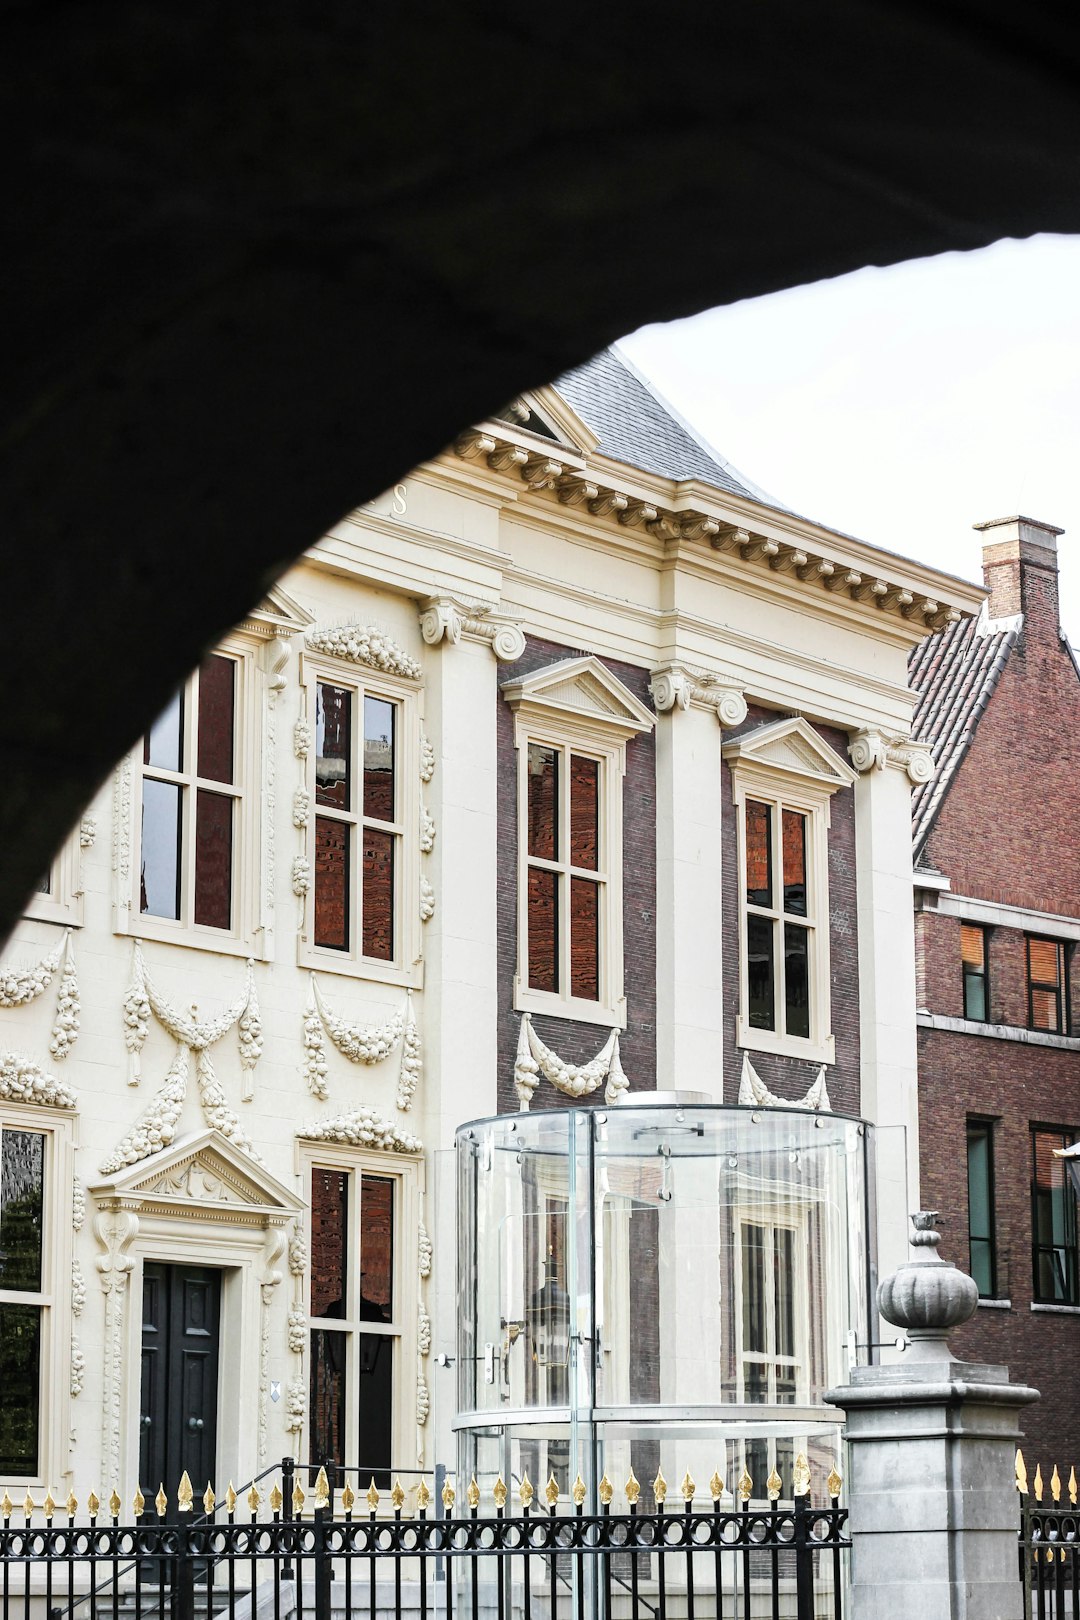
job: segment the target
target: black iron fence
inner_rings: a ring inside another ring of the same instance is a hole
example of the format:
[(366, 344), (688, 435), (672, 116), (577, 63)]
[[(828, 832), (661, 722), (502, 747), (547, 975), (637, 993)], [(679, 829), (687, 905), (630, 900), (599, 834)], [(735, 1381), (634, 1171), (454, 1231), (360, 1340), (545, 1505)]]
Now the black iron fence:
[(550, 1478), (540, 1504), (527, 1477), (516, 1487), (514, 1505), (501, 1478), (488, 1493), (492, 1509), (481, 1512), (481, 1488), (470, 1480), (463, 1504), (449, 1482), (435, 1501), (423, 1478), (407, 1495), (398, 1482), (387, 1495), (371, 1485), (362, 1497), (322, 1469), (306, 1490), (291, 1459), (284, 1459), (279, 1480), (217, 1499), (208, 1486), (200, 1515), (186, 1474), (173, 1503), (160, 1490), (151, 1510), (137, 1493), (131, 1523), (120, 1523), (121, 1504), (115, 1492), (108, 1503), (26, 1499), (20, 1512), (6, 1495), (0, 1506), (3, 1620), (125, 1620), (195, 1620), (220, 1614), (244, 1620), (329, 1620), (345, 1615), (483, 1620), (728, 1620), (841, 1620), (848, 1539), (835, 1471), (815, 1502), (805, 1458), (798, 1458), (789, 1500), (776, 1473), (768, 1478), (767, 1504), (753, 1501), (753, 1485), (745, 1472), (732, 1498), (715, 1475), (703, 1496), (687, 1474), (673, 1504), (661, 1473), (653, 1483), (653, 1508), (641, 1510), (639, 1485), (631, 1470), (618, 1505), (607, 1477), (598, 1484), (596, 1510), (586, 1511), (587, 1488), (579, 1478), (567, 1494)]
[[(1021, 1505), (1019, 1544), (1020, 1575), (1024, 1590), (1024, 1615), (1039, 1620), (1080, 1620), (1080, 1513), (1076, 1470), (1071, 1468), (1067, 1488), (1063, 1486), (1056, 1464), (1049, 1480), (1049, 1500), (1044, 1500), (1047, 1491), (1038, 1465), (1030, 1488), (1023, 1453), (1016, 1451), (1016, 1483)], [(1068, 1503), (1061, 1503), (1063, 1489), (1067, 1490)]]

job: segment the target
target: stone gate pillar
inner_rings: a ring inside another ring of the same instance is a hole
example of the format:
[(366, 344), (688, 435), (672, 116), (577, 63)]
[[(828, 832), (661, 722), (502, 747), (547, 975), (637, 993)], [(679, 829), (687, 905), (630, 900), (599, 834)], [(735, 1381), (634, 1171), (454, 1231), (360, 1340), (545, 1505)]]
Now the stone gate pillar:
[(898, 1365), (856, 1368), (848, 1384), (828, 1393), (825, 1400), (843, 1409), (848, 1450), (852, 1593), (850, 1620), (878, 1620), (887, 1615), (917, 1615), (920, 1620), (1002, 1620), (1022, 1611), (1017, 1548), (1018, 1508), (1013, 1469), (1022, 1407), (1039, 1397), (1036, 1389), (1010, 1383), (1007, 1366), (959, 1362), (948, 1349), (947, 1331), (973, 1315), (978, 1297), (974, 1281), (937, 1255), (936, 1212), (913, 1215), (915, 1257), (879, 1285), (878, 1307), (885, 1320), (906, 1331), (909, 1343)]

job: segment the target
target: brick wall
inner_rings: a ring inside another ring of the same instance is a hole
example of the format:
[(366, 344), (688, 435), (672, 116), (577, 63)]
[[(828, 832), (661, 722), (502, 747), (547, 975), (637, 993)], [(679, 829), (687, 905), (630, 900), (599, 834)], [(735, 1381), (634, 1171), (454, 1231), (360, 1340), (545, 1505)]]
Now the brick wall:
[[(624, 983), (627, 1006), (627, 1028), (620, 1036), (621, 1059), (632, 1090), (652, 1090), (656, 1083), (656, 783), (654, 738), (650, 732), (628, 741), (623, 789), (623, 899)], [(517, 964), (517, 757), (512, 710), (500, 697), (497, 704), (498, 790), (498, 1054), (497, 1105), (500, 1113), (519, 1109), (513, 1078), (520, 1015), (513, 1008), (513, 985)], [(539, 1037), (567, 1061), (580, 1063), (593, 1057), (607, 1036), (603, 1026), (536, 1015), (532, 1021)], [(521, 659), (507, 667), (503, 680), (518, 678), (559, 660), (582, 656), (582, 650), (531, 638)], [(605, 666), (650, 709), (649, 673), (637, 667), (605, 659)], [(532, 1101), (533, 1108), (566, 1106), (568, 1099), (542, 1078)], [(590, 1101), (602, 1103), (602, 1087)]]
[[(1008, 1040), (923, 1029), (919, 1030), (922, 1203), (943, 1212), (944, 1255), (968, 1269), (966, 1119), (976, 1115), (993, 1119), (999, 1290), (1011, 1300), (1010, 1309), (983, 1309), (952, 1338), (957, 1355), (1009, 1364), (1012, 1376), (1040, 1388), (1044, 1400), (1023, 1414), (1030, 1459), (1080, 1465), (1080, 1314), (1032, 1312), (1031, 1125), (1035, 1122), (1080, 1130), (1080, 1050), (1055, 1049)], [(1005, 547), (987, 547), (987, 576), (995, 615), (1024, 610), (1024, 625), (927, 843), (926, 860), (948, 876), (953, 892), (1061, 915), (1080, 916), (1080, 835), (1076, 815), (1076, 785), (1080, 778), (1080, 680), (1058, 633), (1056, 576), (1053, 570)], [(935, 1013), (962, 1017), (959, 920), (928, 911), (916, 917), (920, 1006)], [(992, 928), (988, 936), (991, 1021), (1023, 1027), (1027, 1024), (1026, 954), (1022, 929)], [(1073, 1028), (1080, 1028), (1077, 984), (1079, 963), (1073, 961)]]
[[(831, 800), (829, 839), (829, 882), (832, 1025), (836, 1047), (836, 1063), (826, 1074), (830, 1097), (835, 1112), (860, 1114), (859, 994), (854, 793), (851, 788), (838, 791)], [(722, 855), (724, 990), (724, 1100), (732, 1104), (737, 1099), (742, 1056), (736, 1045), (736, 1024), (739, 1002), (738, 834), (730, 768), (725, 762), (722, 768)], [(754, 1052), (751, 1057), (755, 1070), (774, 1093), (791, 1100), (801, 1097), (817, 1075), (819, 1063)], [(781, 717), (774, 712), (752, 705), (742, 726), (724, 733), (725, 741)], [(846, 762), (847, 735), (829, 727), (817, 727), (818, 734)]]

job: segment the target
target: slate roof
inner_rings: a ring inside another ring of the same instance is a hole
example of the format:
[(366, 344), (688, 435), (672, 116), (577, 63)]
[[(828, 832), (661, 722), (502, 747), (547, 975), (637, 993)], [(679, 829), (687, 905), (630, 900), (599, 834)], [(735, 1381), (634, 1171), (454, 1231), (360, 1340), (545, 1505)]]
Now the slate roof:
[(912, 737), (930, 743), (937, 772), (932, 780), (915, 788), (912, 799), (914, 857), (917, 864), (941, 805), (959, 769), (1018, 636), (1022, 619), (987, 621), (984, 611), (980, 618), (955, 623), (922, 641), (913, 649), (908, 662), (909, 682), (919, 696), (912, 723)]
[(777, 508), (781, 505), (710, 448), (620, 352), (609, 348), (555, 380), (554, 388), (598, 436), (600, 452), (636, 468), (678, 480), (696, 478), (730, 492)]

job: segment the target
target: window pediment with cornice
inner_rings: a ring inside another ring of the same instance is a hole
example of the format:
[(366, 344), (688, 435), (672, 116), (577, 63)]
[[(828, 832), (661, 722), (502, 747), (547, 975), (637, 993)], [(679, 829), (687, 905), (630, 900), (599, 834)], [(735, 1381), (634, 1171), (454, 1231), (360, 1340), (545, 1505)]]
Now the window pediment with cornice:
[(758, 726), (725, 744), (722, 749), (723, 756), (733, 768), (755, 767), (763, 772), (774, 772), (779, 777), (817, 784), (829, 794), (854, 783), (858, 774), (825, 742), (804, 718), (797, 716)]
[(583, 729), (594, 729), (612, 738), (627, 738), (653, 729), (656, 717), (596, 656), (588, 655), (554, 663), (508, 682), (502, 688), (504, 698), (521, 718), (547, 718)]
[(90, 1190), (99, 1205), (130, 1209), (143, 1214), (179, 1215), (190, 1218), (198, 1209), (203, 1217), (247, 1224), (278, 1224), (303, 1212), (303, 1203), (293, 1192), (214, 1129), (208, 1129), (181, 1139), (167, 1149), (91, 1186)]

